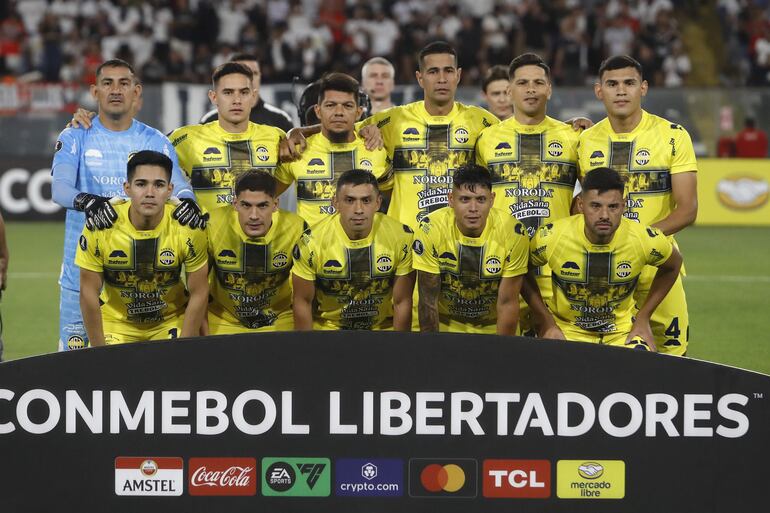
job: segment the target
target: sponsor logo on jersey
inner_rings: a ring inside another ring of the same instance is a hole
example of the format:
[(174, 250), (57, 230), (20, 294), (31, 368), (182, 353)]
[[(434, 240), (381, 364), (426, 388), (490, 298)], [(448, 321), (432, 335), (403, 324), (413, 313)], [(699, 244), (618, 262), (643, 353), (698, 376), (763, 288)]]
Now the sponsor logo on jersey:
[(419, 133), (418, 129), (413, 127), (408, 127), (410, 128), (406, 128), (403, 132), (403, 135), (419, 135)]
[(115, 250), (110, 253), (109, 257), (112, 258), (128, 258), (127, 254), (124, 251), (120, 250)]
[(650, 150), (642, 148), (637, 151), (635, 155), (635, 163), (640, 166), (643, 166), (649, 163), (651, 156)]
[(176, 147), (176, 146), (188, 138), (188, 134), (184, 134), (179, 137), (175, 138), (172, 142), (172, 145)]
[(552, 157), (560, 157), (563, 153), (563, 145), (558, 141), (552, 141), (548, 146), (548, 154)]
[(172, 265), (175, 261), (175, 256), (174, 252), (170, 249), (165, 249), (160, 252), (159, 258), (159, 262), (164, 265), (169, 266), (167, 265)]
[(467, 129), (460, 127), (455, 130), (454, 134), (454, 138), (457, 143), (463, 144), (469, 142), (469, 133)]
[(414, 458), (409, 461), (409, 496), (414, 497), (458, 497), (472, 498), (477, 496), (477, 461), (473, 459), (432, 459)]
[(625, 462), (620, 460), (559, 460), (557, 464), (557, 496), (562, 499), (622, 499), (625, 495)]
[(308, 167), (309, 166), (323, 166), (325, 165), (323, 160), (319, 158), (314, 158), (307, 162)]
[(286, 266), (288, 262), (288, 256), (283, 252), (279, 252), (274, 255), (272, 261), (274, 267), (278, 268), (282, 268)]
[(398, 459), (337, 459), (335, 463), (335, 495), (339, 496), (368, 497), (398, 497), (403, 495), (404, 482), (403, 461)]
[(604, 155), (602, 151), (598, 150), (596, 150), (591, 154), (590, 159), (597, 159), (604, 158)]
[(115, 462), (115, 494), (121, 496), (182, 496), (184, 479), (182, 458), (168, 457), (116, 457)]
[(485, 270), (490, 274), (495, 274), (499, 273), (502, 269), (502, 267), (500, 259), (496, 257), (491, 257), (486, 260), (485, 266)]
[(632, 265), (628, 262), (624, 261), (619, 263), (616, 268), (616, 276), (619, 278), (625, 278), (630, 276)]
[(736, 210), (753, 210), (761, 207), (767, 203), (770, 196), (770, 186), (767, 179), (755, 176), (743, 175), (734, 175), (722, 179), (717, 183), (716, 190), (718, 199), (721, 204), (729, 209)]
[(262, 493), (266, 496), (306, 496), (325, 497), (331, 494), (331, 477), (330, 460), (326, 458), (262, 458), (262, 467), (264, 471), (262, 477), (263, 482)]
[(103, 158), (103, 154), (100, 150), (91, 148), (86, 151), (84, 155), (86, 157), (95, 158), (99, 159)]
[(189, 494), (193, 496), (256, 496), (257, 486), (256, 458), (190, 458), (188, 465), (188, 486)]
[(323, 265), (324, 272), (331, 273), (337, 273), (342, 271), (343, 265), (337, 260), (332, 259), (326, 261)]
[(391, 257), (387, 255), (382, 255), (377, 259), (376, 263), (376, 267), (379, 272), (384, 273), (389, 272), (393, 267), (393, 265)]
[(446, 260), (450, 260), (456, 263), (457, 259), (457, 258), (453, 253), (449, 252), (443, 252), (443, 253), (439, 255), (439, 259)]
[(567, 276), (580, 276), (580, 266), (576, 262), (572, 261), (568, 261), (561, 265), (561, 274)]
[(664, 258), (662, 254), (660, 252), (653, 248), (650, 252), (650, 256), (656, 261), (661, 260)]
[(495, 148), (495, 150), (511, 149), (511, 145), (507, 142), (500, 142)]
[(214, 147), (209, 147), (202, 153), (205, 155), (221, 155), (221, 151), (218, 148)]
[(236, 255), (234, 251), (229, 249), (225, 249), (221, 250), (218, 256), (224, 258), (236, 258)]
[(551, 465), (549, 460), (484, 460), (482, 473), (483, 485), (483, 496), (490, 498), (549, 498), (551, 494)]
[(255, 152), (258, 159), (259, 160), (263, 162), (267, 161), (269, 158), (269, 150), (264, 146), (260, 146), (256, 148)]

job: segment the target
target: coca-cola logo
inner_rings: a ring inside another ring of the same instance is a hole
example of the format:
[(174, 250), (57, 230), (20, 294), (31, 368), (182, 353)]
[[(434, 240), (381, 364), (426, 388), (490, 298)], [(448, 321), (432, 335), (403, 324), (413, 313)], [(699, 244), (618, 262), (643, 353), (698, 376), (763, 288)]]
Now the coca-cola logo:
[(189, 462), (189, 495), (249, 496), (256, 495), (256, 460), (252, 458), (191, 458)]

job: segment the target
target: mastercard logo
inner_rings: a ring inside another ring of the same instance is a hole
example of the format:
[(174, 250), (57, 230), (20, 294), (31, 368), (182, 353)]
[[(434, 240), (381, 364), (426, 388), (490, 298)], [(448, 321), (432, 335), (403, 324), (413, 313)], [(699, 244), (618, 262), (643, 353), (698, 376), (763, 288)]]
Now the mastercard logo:
[(431, 492), (438, 492), (443, 491), (451, 493), (459, 491), (466, 484), (466, 478), (465, 473), (461, 467), (455, 464), (440, 465), (438, 464), (431, 464), (424, 468), (420, 476), (421, 483), (425, 489)]
[(414, 497), (440, 497), (471, 498), (477, 495), (478, 484), (477, 480), (478, 472), (478, 465), (476, 460), (463, 458), (443, 459), (414, 458), (409, 461), (409, 496)]

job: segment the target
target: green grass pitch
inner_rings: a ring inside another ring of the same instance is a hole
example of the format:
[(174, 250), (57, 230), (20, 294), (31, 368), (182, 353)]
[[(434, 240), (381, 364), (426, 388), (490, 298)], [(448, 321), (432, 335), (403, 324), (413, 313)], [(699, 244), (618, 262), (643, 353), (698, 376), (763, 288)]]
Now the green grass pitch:
[[(770, 323), (766, 309), (770, 304), (770, 268), (767, 257), (770, 253), (770, 228), (692, 227), (677, 236), (685, 261), (688, 276), (685, 282), (691, 320), (691, 343), (688, 356), (770, 374)], [(3, 295), (1, 308), (4, 324), (5, 358), (12, 359), (55, 351), (58, 338), (58, 288), (57, 281), (62, 255), (63, 223), (23, 223), (17, 222), (6, 225), (11, 257), (7, 290)]]

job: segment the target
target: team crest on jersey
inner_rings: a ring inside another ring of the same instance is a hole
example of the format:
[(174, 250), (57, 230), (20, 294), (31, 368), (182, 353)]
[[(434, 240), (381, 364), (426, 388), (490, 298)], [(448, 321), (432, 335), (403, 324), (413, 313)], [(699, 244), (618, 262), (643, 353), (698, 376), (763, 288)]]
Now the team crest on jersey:
[(563, 145), (558, 141), (552, 141), (548, 146), (548, 154), (552, 157), (560, 157), (563, 153)]
[(73, 335), (67, 338), (67, 348), (70, 350), (81, 349), (85, 347), (85, 341), (83, 337), (79, 335)]
[(496, 257), (491, 257), (486, 260), (485, 266), (485, 270), (490, 274), (495, 274), (499, 273), (502, 269), (501, 261)]
[(390, 271), (393, 267), (393, 263), (391, 257), (387, 255), (383, 255), (377, 258), (376, 265), (378, 272), (385, 273)]
[(626, 278), (630, 276), (632, 267), (630, 263), (626, 261), (622, 261), (617, 265), (616, 270), (616, 274), (618, 278)]
[(272, 261), (274, 267), (278, 268), (282, 268), (286, 266), (288, 262), (288, 256), (283, 252), (279, 252), (274, 255)]
[(468, 130), (462, 127), (458, 127), (454, 132), (454, 138), (457, 143), (463, 144), (469, 142), (469, 134)]
[(637, 151), (635, 155), (635, 163), (640, 166), (643, 166), (649, 163), (651, 157), (651, 153), (648, 149), (642, 148)]
[(371, 171), (373, 169), (373, 165), (371, 161), (368, 159), (361, 159), (359, 163), (359, 168)]
[(259, 160), (263, 162), (267, 161), (269, 158), (269, 150), (264, 146), (260, 146), (256, 148), (255, 152), (258, 159)]
[(174, 264), (175, 260), (175, 256), (174, 252), (170, 249), (165, 249), (160, 252), (159, 258), (159, 262), (164, 265), (168, 266)]

